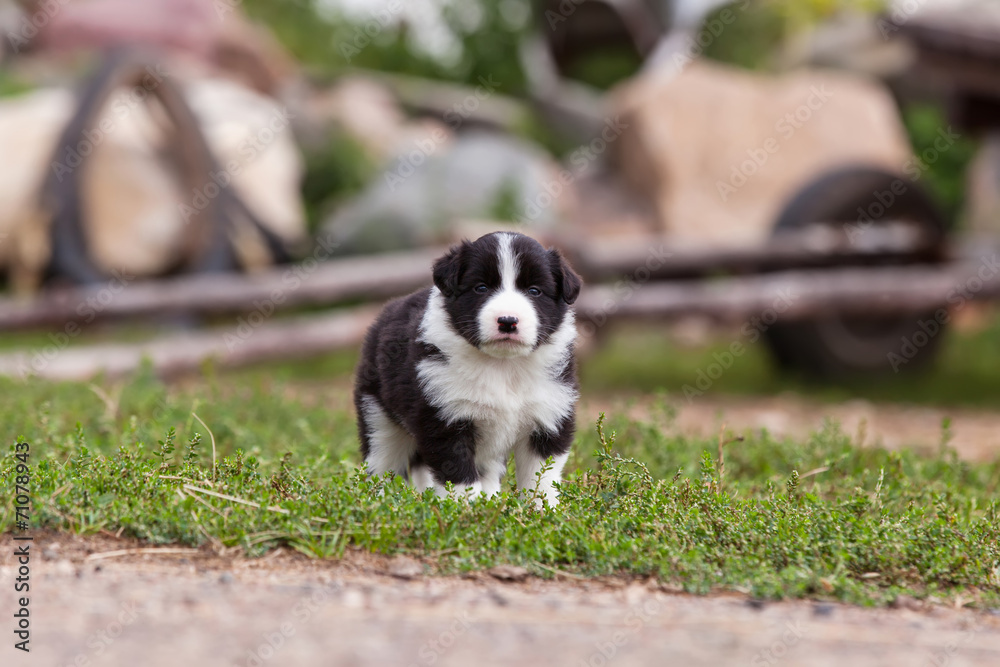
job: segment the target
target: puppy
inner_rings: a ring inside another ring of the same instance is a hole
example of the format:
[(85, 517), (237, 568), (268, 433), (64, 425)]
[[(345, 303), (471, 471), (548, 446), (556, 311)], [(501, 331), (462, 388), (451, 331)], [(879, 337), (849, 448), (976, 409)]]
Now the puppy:
[[(537, 491), (552, 505), (558, 503), (553, 483), (559, 481), (575, 431), (575, 407), (578, 395), (574, 346), (577, 333), (572, 305), (580, 294), (581, 280), (556, 249), (546, 250), (536, 241), (522, 234), (497, 232), (454, 247), (433, 265), (433, 286), (388, 303), (367, 334), (358, 370), (354, 397), (363, 457), (370, 475), (391, 471), (406, 478), (420, 491), (431, 487), (442, 496), (449, 481), (458, 493), (498, 494), (511, 452), (515, 457), (517, 488)], [(555, 461), (538, 479), (549, 456)]]

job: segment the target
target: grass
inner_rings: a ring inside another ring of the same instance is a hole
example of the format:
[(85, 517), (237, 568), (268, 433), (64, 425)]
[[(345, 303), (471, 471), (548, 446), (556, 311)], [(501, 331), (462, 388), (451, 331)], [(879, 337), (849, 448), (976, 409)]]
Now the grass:
[[(949, 407), (995, 408), (1000, 401), (1000, 319), (993, 316), (974, 331), (945, 333), (939, 354), (932, 368), (923, 373), (891, 373), (887, 364), (885, 376), (842, 382), (838, 384), (820, 383), (778, 371), (762, 341), (746, 345), (745, 353), (735, 358), (721, 376), (713, 380), (704, 395), (775, 395), (788, 392), (822, 402), (839, 402), (858, 398), (882, 402), (912, 403)], [(683, 401), (683, 386), (705, 387), (705, 376), (734, 342), (748, 343), (739, 333), (717, 337), (712, 343), (696, 348), (681, 346), (653, 328), (623, 328), (609, 337), (605, 347), (581, 367), (581, 381), (587, 392), (601, 393), (670, 391)]]
[(14, 441), (31, 443), (33, 525), (80, 532), (117, 531), (154, 543), (213, 544), (241, 547), (254, 556), (284, 544), (315, 557), (338, 557), (349, 548), (416, 555), (433, 561), (440, 572), (459, 572), (505, 563), (522, 565), (542, 577), (560, 571), (585, 576), (654, 577), (698, 594), (726, 588), (764, 598), (813, 597), (876, 605), (905, 594), (990, 608), (1000, 606), (1000, 525), (997, 520), (1000, 465), (962, 463), (945, 445), (935, 457), (857, 447), (833, 423), (806, 441), (777, 440), (760, 431), (726, 443), (721, 466), (717, 441), (686, 438), (674, 429), (669, 401), (646, 422), (611, 416), (598, 430), (583, 423), (558, 508), (537, 512), (531, 499), (508, 490), (498, 499), (469, 502), (420, 497), (397, 480), (367, 478), (358, 472), (353, 417), (341, 399), (296, 391), (267, 372), (170, 389), (145, 374), (120, 387), (0, 381), (0, 397), (6, 408), (0, 436), (9, 445), (0, 464), (0, 531), (13, 530)]

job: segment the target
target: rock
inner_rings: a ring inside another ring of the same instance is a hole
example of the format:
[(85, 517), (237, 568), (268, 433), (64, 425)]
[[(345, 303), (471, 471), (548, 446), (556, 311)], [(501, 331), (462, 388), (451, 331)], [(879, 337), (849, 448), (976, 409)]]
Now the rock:
[(529, 575), (529, 571), (523, 567), (507, 565), (497, 565), (486, 572), (491, 576), (501, 581), (510, 582), (520, 582), (525, 580)]
[(387, 170), (356, 198), (337, 211), (323, 223), (322, 234), (338, 243), (339, 254), (361, 254), (394, 251), (445, 243), (453, 240), (455, 226), (468, 219), (493, 220), (506, 217), (522, 220), (524, 226), (533, 230), (550, 229), (565, 217), (575, 201), (571, 185), (552, 185), (558, 181), (559, 166), (538, 147), (512, 137), (478, 131), (463, 134), (450, 144), (443, 133), (422, 146), (415, 146), (392, 162)]
[(424, 566), (419, 562), (412, 558), (405, 556), (396, 556), (390, 562), (388, 566), (388, 573), (392, 576), (406, 580), (410, 580), (418, 577), (424, 575)]
[(491, 600), (498, 606), (504, 607), (509, 606), (510, 600), (498, 592), (494, 590), (490, 590), (487, 594), (490, 600)]
[(707, 62), (693, 62), (675, 76), (676, 66), (653, 69), (613, 91), (613, 108), (625, 128), (620, 139), (610, 145), (626, 179), (654, 200), (663, 230), (679, 241), (719, 244), (756, 243), (766, 239), (780, 210), (791, 196), (819, 174), (835, 167), (860, 163), (901, 172), (910, 156), (908, 141), (892, 98), (882, 87), (866, 80), (834, 72), (805, 70), (776, 78)]
[(889, 606), (894, 609), (905, 609), (915, 611), (921, 610), (924, 606), (922, 602), (908, 595), (899, 595), (890, 602)]
[(425, 145), (429, 141), (447, 145), (452, 139), (452, 133), (441, 123), (425, 119), (410, 121), (391, 90), (375, 81), (361, 77), (345, 77), (330, 89), (318, 93), (310, 100), (307, 112), (314, 122), (327, 127), (332, 124), (343, 131), (364, 148), (367, 155), (378, 165), (385, 165), (397, 156), (405, 153), (415, 145)]
[(820, 617), (828, 617), (832, 616), (835, 610), (835, 606), (828, 603), (819, 603), (813, 606), (813, 615)]
[(78, 571), (70, 561), (66, 559), (60, 559), (55, 565), (53, 569), (56, 574), (63, 576), (78, 575)]

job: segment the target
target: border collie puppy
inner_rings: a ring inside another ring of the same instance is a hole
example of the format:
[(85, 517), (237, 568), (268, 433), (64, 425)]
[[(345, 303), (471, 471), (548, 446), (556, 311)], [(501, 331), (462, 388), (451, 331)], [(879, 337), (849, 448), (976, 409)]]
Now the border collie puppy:
[[(553, 506), (558, 501), (553, 483), (559, 480), (573, 439), (578, 391), (574, 353), (576, 329), (572, 305), (580, 292), (581, 281), (556, 249), (546, 250), (536, 241), (522, 234), (498, 232), (455, 246), (432, 266), (434, 286), (388, 303), (367, 334), (358, 370), (354, 398), (357, 411), (362, 454), (370, 475), (391, 471), (410, 480), (419, 491), (432, 487), (442, 496), (449, 481), (459, 493), (498, 494), (511, 452), (515, 458), (517, 488), (537, 491)], [(555, 463), (537, 480), (548, 457)]]

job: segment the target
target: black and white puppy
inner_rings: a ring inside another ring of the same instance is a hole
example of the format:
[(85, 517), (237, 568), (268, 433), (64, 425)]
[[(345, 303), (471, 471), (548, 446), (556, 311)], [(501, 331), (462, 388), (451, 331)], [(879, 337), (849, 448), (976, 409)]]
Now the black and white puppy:
[(434, 286), (388, 303), (366, 336), (354, 391), (362, 453), (370, 475), (391, 471), (410, 480), (419, 491), (431, 487), (444, 496), (447, 481), (460, 493), (499, 493), (510, 455), (514, 454), (517, 487), (534, 490), (546, 460), (552, 456), (555, 464), (542, 475), (538, 492), (553, 505), (558, 501), (553, 483), (559, 481), (575, 431), (575, 407), (578, 395), (574, 347), (577, 332), (572, 307), (581, 289), (581, 281), (556, 249), (547, 250), (523, 234), (497, 232), (454, 247), (433, 265)]

